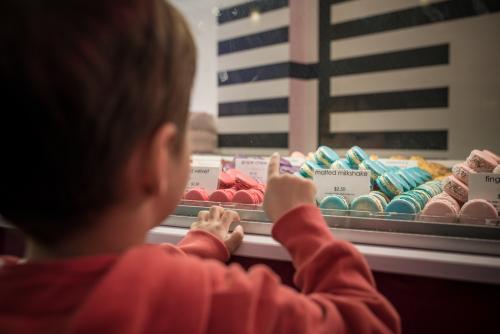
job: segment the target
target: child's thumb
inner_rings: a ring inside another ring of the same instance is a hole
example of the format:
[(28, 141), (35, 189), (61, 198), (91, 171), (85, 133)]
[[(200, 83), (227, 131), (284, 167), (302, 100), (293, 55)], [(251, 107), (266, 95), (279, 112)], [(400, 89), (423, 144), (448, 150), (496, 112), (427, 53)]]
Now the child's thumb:
[(232, 253), (241, 245), (244, 237), (244, 231), (242, 226), (238, 225), (229, 236), (225, 241), (225, 244), (231, 254)]

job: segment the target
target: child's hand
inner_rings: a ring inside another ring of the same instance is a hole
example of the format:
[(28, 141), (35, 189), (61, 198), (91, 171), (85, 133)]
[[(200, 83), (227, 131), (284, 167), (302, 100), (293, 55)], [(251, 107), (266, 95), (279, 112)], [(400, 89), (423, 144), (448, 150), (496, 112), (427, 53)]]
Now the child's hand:
[(232, 253), (239, 247), (242, 242), (244, 235), (243, 229), (241, 225), (238, 225), (230, 235), (229, 232), (229, 228), (232, 222), (240, 222), (240, 218), (237, 212), (230, 210), (225, 210), (221, 207), (217, 206), (212, 206), (209, 211), (200, 211), (198, 215), (198, 220), (191, 225), (191, 230), (203, 230), (210, 233), (224, 242), (230, 253)]
[(316, 189), (313, 182), (309, 180), (288, 174), (279, 175), (280, 158), (279, 154), (275, 153), (271, 157), (268, 168), (268, 176), (264, 202), (263, 208), (269, 218), (275, 223), (279, 218), (292, 209), (303, 204), (315, 204)]

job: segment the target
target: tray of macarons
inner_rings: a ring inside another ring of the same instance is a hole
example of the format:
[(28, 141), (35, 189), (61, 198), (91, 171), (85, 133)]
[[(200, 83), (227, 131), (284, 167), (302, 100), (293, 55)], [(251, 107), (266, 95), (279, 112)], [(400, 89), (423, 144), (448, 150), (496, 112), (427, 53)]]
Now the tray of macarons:
[[(281, 172), (292, 173), (299, 177), (313, 179), (314, 169), (342, 169), (367, 170), (371, 172), (371, 191), (348, 201), (345, 196), (333, 194), (318, 200), (318, 204), (329, 226), (333, 227), (402, 233), (413, 233), (500, 240), (500, 220), (495, 207), (485, 200), (477, 199), (468, 201), (468, 177), (471, 173), (482, 172), (499, 172), (500, 157), (489, 151), (473, 150), (468, 158), (462, 163), (456, 165), (445, 175), (434, 178), (428, 170), (418, 167), (402, 168), (387, 166), (376, 158), (371, 158), (362, 148), (355, 146), (348, 150), (343, 158), (332, 149), (323, 145), (314, 152), (305, 157), (305, 161), (298, 169), (288, 168), (285, 161)], [(182, 216), (196, 216), (200, 210), (205, 210), (213, 205), (218, 205), (238, 211), (242, 220), (266, 223), (270, 223), (262, 209), (266, 186), (230, 165), (220, 173), (218, 189), (211, 192), (198, 188), (188, 190), (174, 214)]]

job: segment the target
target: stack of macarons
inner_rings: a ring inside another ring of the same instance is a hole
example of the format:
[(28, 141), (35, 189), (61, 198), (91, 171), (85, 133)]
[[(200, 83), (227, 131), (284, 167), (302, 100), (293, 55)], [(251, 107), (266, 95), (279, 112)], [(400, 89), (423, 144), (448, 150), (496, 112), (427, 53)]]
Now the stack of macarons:
[(429, 181), (412, 189), (394, 197), (386, 207), (386, 212), (390, 212), (404, 214), (415, 214), (419, 213), (432, 198), (439, 195), (442, 191), (440, 183), (437, 181)]
[(417, 167), (413, 167), (409, 168), (392, 170), (379, 175), (375, 181), (375, 183), (379, 190), (391, 199), (405, 192), (409, 191), (430, 180), (431, 178), (430, 174)]
[(259, 205), (263, 202), (265, 190), (265, 186), (247, 175), (236, 169), (230, 169), (219, 174), (219, 185), (218, 189), (209, 194), (204, 188), (194, 188), (185, 193), (184, 198), (186, 200), (199, 201), (208, 201), (222, 203), (233, 203)]
[(458, 202), (446, 192), (442, 192), (442, 193), (432, 198), (425, 206), (420, 215), (419, 220), (423, 221), (452, 223), (456, 222), (460, 212), (460, 206)]
[(494, 171), (498, 167), (500, 159), (496, 154), (490, 151), (473, 149), (465, 162), (454, 165), (452, 169), (452, 175), (443, 180), (443, 185), (444, 191), (457, 200), (462, 206), (468, 199), (468, 194), (469, 190), (468, 185), (470, 175), (476, 173), (489, 173)]

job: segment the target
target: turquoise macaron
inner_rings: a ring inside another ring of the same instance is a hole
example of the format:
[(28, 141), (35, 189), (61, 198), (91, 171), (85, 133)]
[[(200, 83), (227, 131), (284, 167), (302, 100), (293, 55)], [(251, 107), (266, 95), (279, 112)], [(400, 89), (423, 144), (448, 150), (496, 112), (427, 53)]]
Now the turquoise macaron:
[(338, 155), (334, 150), (329, 147), (325, 146), (320, 146), (316, 151), (314, 156), (315, 156), (316, 161), (320, 164), (329, 168), (334, 161), (339, 160), (339, 156)]
[(378, 177), (376, 181), (376, 184), (381, 191), (390, 198), (392, 198), (404, 192), (404, 190), (397, 179), (393, 177), (393, 175), (389, 173), (384, 173), (384, 174)]
[(407, 191), (411, 190), (411, 188), (410, 184), (407, 183), (405, 179), (400, 176), (397, 172), (390, 172), (390, 173), (399, 183), (403, 189), (403, 191)]
[(389, 200), (386, 195), (379, 191), (372, 191), (368, 194), (378, 199), (382, 205), (385, 211), (385, 209), (389, 202)]
[(379, 160), (373, 160), (373, 163), (377, 165), (383, 172), (388, 172), (389, 170), (388, 166), (387, 166)]
[(332, 169), (338, 169), (342, 170), (353, 169), (351, 165), (344, 159), (339, 159), (332, 163), (330, 167)]
[(419, 212), (420, 211), (415, 201), (410, 198), (412, 197), (398, 197), (396, 198), (395, 198), (390, 202), (386, 208), (386, 212), (391, 212), (405, 214), (415, 214)]
[(357, 197), (351, 202), (350, 209), (354, 211), (359, 211), (375, 213), (379, 213), (384, 212), (384, 208), (382, 204), (379, 199), (374, 196), (370, 195), (362, 195)]
[(410, 189), (412, 189), (418, 186), (418, 185), (415, 179), (413, 178), (407, 173), (403, 170), (400, 170), (395, 173), (398, 175), (410, 186)]
[(314, 171), (317, 169), (322, 169), (324, 168), (316, 163), (316, 162), (309, 160), (302, 164), (302, 165), (299, 170), (300, 175), (301, 175), (306, 178), (313, 178), (314, 174)]
[(369, 157), (361, 148), (357, 146), (353, 146), (353, 147), (349, 149), (346, 153), (346, 158), (351, 166), (356, 166), (356, 167), (362, 162), (367, 159), (369, 159)]
[(369, 159), (366, 159), (358, 165), (358, 169), (370, 171), (371, 172), (371, 176), (372, 182), (376, 182), (375, 181), (378, 177), (384, 173), (384, 170), (380, 168), (380, 166), (373, 161)]
[(321, 200), (318, 206), (322, 209), (344, 210), (344, 211), (349, 209), (349, 205), (347, 201), (344, 196), (340, 195), (328, 195)]

